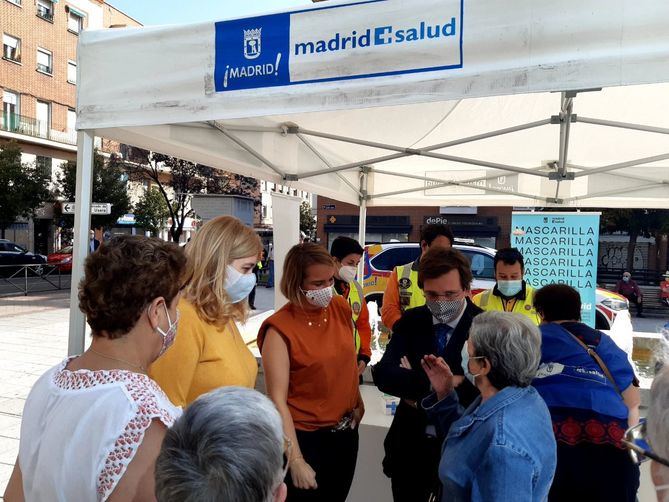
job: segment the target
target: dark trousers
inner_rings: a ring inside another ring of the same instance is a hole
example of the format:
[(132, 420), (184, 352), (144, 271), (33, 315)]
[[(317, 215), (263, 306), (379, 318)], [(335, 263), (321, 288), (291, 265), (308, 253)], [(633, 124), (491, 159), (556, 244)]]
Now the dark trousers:
[(290, 471), (286, 478), (288, 490), (287, 502), (313, 501), (326, 502), (345, 502), (353, 480), (357, 459), (359, 438), (358, 429), (334, 432), (329, 429), (322, 429), (315, 431), (296, 431), (299, 446), (305, 460), (316, 473), (316, 481), (318, 486), (317, 490), (306, 490), (298, 489), (293, 486)]
[(394, 467), (391, 477), (392, 490), (394, 502), (425, 502), (429, 500), (431, 494), (441, 489), (441, 485), (438, 475), (438, 469), (441, 456), (441, 443), (438, 439), (425, 436), (422, 440), (418, 441), (413, 445), (415, 449), (403, 458), (394, 460)]
[(549, 502), (573, 502), (577, 501), (598, 502), (634, 502), (639, 485), (639, 467), (632, 462), (628, 452), (607, 444), (599, 445), (585, 442), (572, 446), (561, 443), (557, 444), (557, 466), (555, 475), (549, 495)]
[(636, 308), (637, 316), (638, 317), (643, 315), (643, 304), (641, 299), (635, 295), (630, 295), (632, 296), (627, 297), (630, 303), (634, 304)]

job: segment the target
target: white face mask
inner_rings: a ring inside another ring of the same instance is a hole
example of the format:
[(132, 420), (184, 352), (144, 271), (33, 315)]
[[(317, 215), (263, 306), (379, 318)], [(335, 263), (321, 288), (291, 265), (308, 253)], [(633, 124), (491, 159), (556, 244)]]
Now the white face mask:
[(322, 289), (310, 290), (304, 290), (300, 289), (305, 296), (307, 300), (311, 305), (322, 308), (326, 308), (330, 303), (332, 299), (333, 295), (333, 290), (332, 286), (328, 286)]
[(353, 266), (342, 266), (339, 270), (339, 275), (342, 280), (348, 283), (354, 281), (358, 270)]
[(226, 268), (226, 279), (224, 285), (224, 287), (229, 298), (232, 303), (237, 303), (247, 298), (255, 286), (256, 284), (256, 277), (254, 273), (244, 274), (240, 272), (229, 264)]
[(472, 374), (469, 369), (469, 359), (477, 359), (484, 358), (484, 356), (478, 356), (470, 357), (468, 353), (467, 346), (467, 342), (464, 343), (461, 355), (462, 360), (461, 365), (463, 370), (466, 378), (469, 380), (472, 385), (476, 386), (475, 379), (481, 374)]

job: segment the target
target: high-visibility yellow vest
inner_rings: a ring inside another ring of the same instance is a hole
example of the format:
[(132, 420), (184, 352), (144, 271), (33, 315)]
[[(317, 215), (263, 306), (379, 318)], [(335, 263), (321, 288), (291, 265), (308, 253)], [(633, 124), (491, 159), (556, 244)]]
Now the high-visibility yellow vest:
[[(349, 292), (347, 301), (351, 307), (352, 313), (352, 320), (354, 332), (354, 338), (356, 350), (356, 354), (359, 352), (361, 344), (360, 337), (357, 326), (357, 321), (360, 315), (362, 308), (362, 302), (364, 298), (362, 286), (356, 281), (354, 280), (348, 283), (349, 288)], [(339, 294), (334, 287), (333, 288), (335, 294)]]
[(423, 306), (426, 302), (423, 292), (418, 285), (418, 274), (417, 270), (413, 270), (414, 262), (405, 265), (396, 267), (398, 281), (400, 304), (402, 312), (412, 308)]
[(486, 311), (491, 311), (512, 312), (521, 314), (527, 317), (537, 325), (539, 325), (541, 321), (534, 307), (533, 303), (535, 291), (532, 287), (526, 284), (525, 291), (525, 299), (516, 298), (511, 310), (505, 309), (503, 299), (499, 296), (493, 294), (493, 289), (486, 290), (474, 296), (472, 300), (474, 304)]

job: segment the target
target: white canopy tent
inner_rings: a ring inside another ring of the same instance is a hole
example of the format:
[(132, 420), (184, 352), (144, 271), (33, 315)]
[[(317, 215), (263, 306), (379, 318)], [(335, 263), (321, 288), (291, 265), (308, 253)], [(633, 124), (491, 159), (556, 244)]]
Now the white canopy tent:
[[(335, 2), (258, 17), (192, 25), (83, 32), (79, 44), (78, 117), (79, 142), (73, 285), (81, 278), (89, 216), (93, 136), (97, 135), (250, 176), (289, 185), (360, 206), (363, 236), (366, 206), (403, 205), (589, 207), (669, 207), (669, 31), (669, 4), (648, 0), (567, 0), (560, 2), (520, 0), (493, 2), (454, 0), (369, 0), (356, 2)], [(82, 349), (84, 320), (76, 308), (71, 310), (70, 353)]]

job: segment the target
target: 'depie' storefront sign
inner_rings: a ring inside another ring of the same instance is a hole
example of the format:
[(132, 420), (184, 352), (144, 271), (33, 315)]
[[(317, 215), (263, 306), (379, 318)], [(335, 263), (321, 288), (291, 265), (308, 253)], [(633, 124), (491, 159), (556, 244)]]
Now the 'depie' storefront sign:
[(595, 322), (596, 285), (600, 213), (551, 213), (541, 212), (527, 213), (513, 212), (512, 220), (511, 245), (519, 249), (525, 260), (525, 280), (534, 287), (539, 288), (550, 283), (562, 283), (570, 285), (580, 292), (582, 304), (581, 316), (583, 322), (594, 328)]

